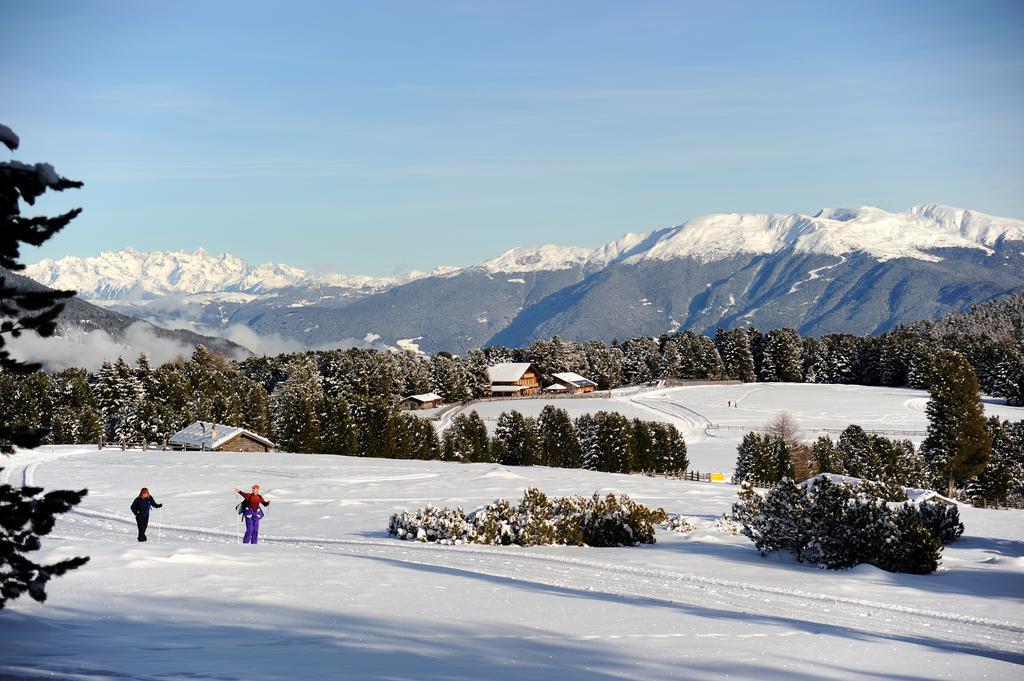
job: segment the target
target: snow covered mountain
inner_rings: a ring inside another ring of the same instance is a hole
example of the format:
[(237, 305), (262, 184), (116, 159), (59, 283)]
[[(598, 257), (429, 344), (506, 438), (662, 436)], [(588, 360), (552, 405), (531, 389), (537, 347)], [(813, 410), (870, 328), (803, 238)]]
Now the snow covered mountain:
[(421, 349), (462, 351), (488, 343), (519, 345), (556, 334), (578, 339), (626, 337), (688, 329), (712, 331), (719, 325), (796, 326), (804, 333), (879, 332), (904, 322), (929, 319), (1024, 287), (1024, 221), (930, 203), (894, 213), (871, 207), (822, 210), (815, 214), (718, 214), (699, 217), (674, 227), (629, 235), (594, 249), (549, 245), (517, 248), (475, 266), (393, 278), (314, 275), (283, 265), (266, 264), (254, 267), (230, 255), (211, 256), (200, 249), (193, 253), (143, 253), (130, 249), (93, 258), (66, 258), (31, 265), (26, 274), (50, 286), (78, 289), (84, 298), (166, 324), (184, 313), (180, 298), (185, 295), (191, 321), (206, 329), (243, 324), (260, 333), (280, 334), (313, 348), (373, 336), (388, 344), (415, 338)]
[(131, 247), (116, 252), (104, 251), (95, 257), (65, 257), (58, 260), (43, 260), (26, 268), (25, 275), (50, 287), (77, 290), (82, 297), (93, 301), (136, 299), (151, 299), (170, 294), (187, 295), (206, 293), (229, 293), (260, 294), (281, 288), (319, 283), (357, 290), (374, 291), (391, 286), (407, 279), (336, 275), (318, 277), (288, 265), (269, 263), (254, 266), (230, 254), (211, 255), (201, 247), (192, 252), (141, 252)]

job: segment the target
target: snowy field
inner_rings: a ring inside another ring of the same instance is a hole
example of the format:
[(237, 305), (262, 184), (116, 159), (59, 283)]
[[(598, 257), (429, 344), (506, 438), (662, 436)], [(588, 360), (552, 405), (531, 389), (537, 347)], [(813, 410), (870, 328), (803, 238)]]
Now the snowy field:
[[(539, 398), (495, 400), (470, 405), (465, 411), (477, 411), (492, 430), (500, 413), (515, 409), (528, 416), (537, 416), (546, 404), (553, 404), (566, 410), (573, 417), (604, 410), (618, 412), (627, 417), (667, 422), (676, 425), (686, 440), (692, 469), (704, 472), (720, 472), (731, 474), (734, 469), (736, 447), (746, 432), (762, 428), (781, 411), (789, 413), (801, 428), (804, 436), (811, 439), (827, 433), (837, 440), (839, 431), (854, 423), (868, 430), (919, 443), (927, 427), (925, 408), (929, 396), (928, 391), (885, 387), (780, 383), (753, 383), (749, 384), (693, 386), (643, 391), (613, 391), (610, 397), (584, 398)], [(1015, 421), (1024, 419), (1024, 408), (1006, 406), (1003, 400), (985, 399), (986, 414)], [(447, 412), (442, 425), (457, 412)]]
[[(931, 576), (893, 575), (865, 565), (843, 572), (825, 572), (778, 555), (762, 559), (745, 538), (716, 531), (714, 520), (731, 505), (736, 487), (570, 470), (284, 454), (146, 452), (60, 447), (18, 453), (4, 461), (7, 479), (52, 488), (89, 487), (89, 495), (44, 542), (44, 558), (90, 555), (91, 563), (51, 583), (47, 605), (20, 598), (0, 613), (0, 678), (123, 679), (386, 679), (390, 680), (651, 679), (1019, 679), (1024, 658), (1024, 517), (1020, 512), (963, 509), (966, 537), (946, 550), (941, 571)], [(698, 519), (699, 530), (683, 535), (659, 530), (658, 544), (638, 548), (520, 547), (439, 547), (389, 539), (384, 530), (390, 513), (430, 503), (474, 507), (498, 497), (517, 497), (530, 484), (550, 494), (584, 494), (611, 489)], [(234, 487), (258, 482), (273, 501), (259, 546), (237, 545)], [(144, 484), (165, 507), (154, 511), (147, 544), (136, 544), (129, 503)]]

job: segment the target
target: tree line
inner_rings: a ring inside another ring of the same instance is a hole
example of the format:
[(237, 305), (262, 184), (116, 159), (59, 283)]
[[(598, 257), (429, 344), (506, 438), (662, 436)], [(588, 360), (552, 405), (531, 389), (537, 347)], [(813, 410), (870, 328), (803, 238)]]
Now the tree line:
[(887, 489), (892, 500), (904, 499), (903, 487), (943, 490), (950, 497), (959, 496), (974, 503), (1006, 501), (1008, 497), (1024, 495), (1024, 422), (1011, 422), (994, 417), (985, 418), (977, 379), (965, 357), (955, 351), (943, 350), (934, 357), (931, 396), (926, 407), (929, 423), (926, 438), (918, 448), (909, 440), (898, 441), (865, 431), (858, 425), (849, 425), (835, 441), (825, 434), (812, 443), (802, 440), (795, 422), (785, 414), (778, 415), (762, 433), (748, 432), (738, 447), (734, 479), (738, 482), (753, 482), (764, 486), (776, 484), (786, 479), (804, 480), (819, 473), (830, 473), (875, 481)]
[(493, 462), (509, 465), (540, 465), (623, 473), (641, 472), (658, 473), (682, 473), (688, 469), (687, 447), (684, 440), (674, 425), (637, 419), (630, 420), (618, 413), (601, 411), (594, 414), (585, 414), (573, 420), (566, 410), (547, 404), (537, 418), (527, 417), (516, 411), (502, 413), (497, 420), (494, 436), (490, 438), (483, 420), (476, 411), (456, 415), (442, 436), (442, 456), (445, 460), (469, 462)]

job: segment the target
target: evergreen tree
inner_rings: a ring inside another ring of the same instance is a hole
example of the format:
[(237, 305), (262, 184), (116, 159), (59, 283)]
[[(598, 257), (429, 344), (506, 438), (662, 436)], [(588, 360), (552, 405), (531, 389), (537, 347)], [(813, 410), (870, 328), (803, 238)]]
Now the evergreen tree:
[(680, 474), (685, 473), (689, 466), (686, 443), (674, 425), (652, 422), (645, 423), (651, 433), (656, 458), (655, 463), (655, 469), (657, 473)]
[(986, 421), (986, 429), (991, 439), (992, 445), (991, 455), (988, 464), (980, 474), (967, 481), (965, 488), (966, 496), (973, 503), (997, 503), (1005, 500), (1012, 489), (1020, 484), (1015, 474), (1015, 470), (1024, 460), (1024, 442), (1018, 437), (1012, 424), (993, 416)]
[(795, 330), (782, 328), (769, 331), (765, 337), (764, 356), (763, 381), (798, 382), (802, 380), (803, 363), (801, 354), (802, 346), (799, 336)]
[(639, 419), (634, 419), (632, 423), (633, 447), (632, 458), (635, 469), (642, 472), (656, 472), (658, 468), (658, 452), (655, 445), (654, 429), (658, 424), (649, 423)]
[(582, 464), (579, 438), (570, 416), (566, 411), (549, 404), (543, 408), (537, 420), (537, 427), (540, 440), (540, 457), (538, 463), (547, 466), (569, 468), (579, 468)]
[[(40, 602), (46, 599), (45, 590), (48, 580), (82, 566), (89, 560), (85, 557), (68, 558), (48, 565), (38, 564), (28, 558), (28, 554), (41, 548), (39, 539), (53, 529), (57, 515), (67, 512), (81, 501), (87, 491), (53, 491), (43, 495), (41, 488), (0, 484), (0, 609), (8, 601), (25, 594)], [(52, 218), (43, 216), (21, 217), (21, 204), (34, 205), (36, 199), (48, 190), (59, 191), (79, 187), (83, 184), (60, 177), (48, 163), (0, 162), (0, 272), (22, 270), (25, 266), (19, 262), (21, 244), (39, 246), (63, 228), (80, 213), (80, 208)], [(53, 335), (63, 306), (60, 301), (74, 295), (73, 291), (27, 291), (8, 284), (6, 278), (0, 274), (0, 375), (23, 375), (39, 369), (40, 365), (22, 362), (13, 358), (5, 347), (7, 335), (16, 338), (28, 331), (45, 338)], [(38, 446), (47, 433), (35, 423), (18, 425), (0, 419), (0, 453), (12, 453), (15, 447), (32, 448)], [(13, 152), (19, 145), (18, 137), (6, 126), (0, 125), (0, 141)]]
[(462, 402), (470, 397), (467, 382), (466, 374), (460, 362), (447, 353), (440, 353), (432, 359), (430, 369), (432, 390), (443, 397), (445, 402), (452, 403)]
[(623, 353), (618, 347), (608, 347), (600, 341), (593, 341), (583, 344), (582, 349), (586, 361), (587, 367), (583, 375), (596, 382), (599, 390), (609, 390), (621, 386), (623, 381)]
[(802, 338), (802, 348), (801, 352), (802, 360), (803, 383), (823, 383), (827, 382), (828, 374), (826, 367), (826, 357), (818, 340), (810, 337)]
[(600, 453), (597, 470), (608, 472), (630, 473), (632, 467), (631, 455), (632, 451), (632, 436), (629, 422), (623, 415), (613, 412), (602, 412), (595, 415), (597, 425), (595, 437), (597, 441), (597, 446)]
[[(54, 442), (66, 444), (97, 443), (103, 436), (103, 427), (97, 409), (91, 388), (87, 380), (87, 373), (81, 369), (67, 369), (55, 375), (53, 379), (53, 418), (52, 422)], [(0, 397), (1, 404), (4, 397)]]
[(359, 440), (357, 427), (348, 402), (345, 398), (340, 396), (332, 397), (324, 395), (322, 404), (319, 408), (321, 428), (320, 445), (318, 451), (327, 454), (333, 454), (351, 456), (359, 456)]
[(659, 364), (658, 377), (662, 379), (675, 379), (680, 377), (680, 369), (682, 362), (677, 344), (671, 339), (666, 339), (663, 344), (663, 349)]
[(831, 438), (827, 434), (819, 437), (812, 447), (812, 456), (815, 462), (816, 469), (818, 473), (827, 473), (843, 475), (847, 474), (844, 462)]
[(622, 369), (624, 381), (628, 384), (638, 384), (651, 381), (657, 373), (659, 358), (659, 345), (656, 339), (648, 337), (629, 339), (622, 347), (623, 356)]
[(436, 460), (442, 458), (441, 444), (433, 425), (429, 420), (411, 415), (405, 413), (404, 418), (407, 429), (412, 439), (410, 458), (421, 460)]
[(455, 416), (447, 428), (443, 431), (442, 454), (444, 459), (450, 461), (486, 463), (494, 461), (491, 454), (490, 441), (486, 427), (482, 419), (475, 410), (468, 414), (462, 413)]
[(294, 360), (289, 368), (288, 377), (273, 397), (271, 406), (273, 439), (283, 451), (310, 453), (318, 452), (321, 448), (322, 424), (321, 409), (324, 403), (324, 396), (314, 364), (309, 357)]
[(530, 466), (537, 462), (540, 452), (540, 444), (535, 421), (514, 410), (500, 414), (498, 419), (492, 446), (496, 457), (502, 465)]
[(577, 418), (575, 423), (580, 442), (581, 449), (582, 467), (587, 470), (597, 471), (601, 463), (601, 453), (600, 442), (597, 436), (598, 422), (594, 415), (584, 414)]
[(935, 358), (931, 397), (926, 408), (929, 421), (928, 434), (922, 445), (922, 451), (931, 471), (934, 484), (946, 486), (947, 494), (953, 497), (957, 483), (980, 474), (987, 464), (991, 453), (991, 439), (987, 431), (978, 383), (973, 371), (964, 356), (952, 350), (941, 350)]
[(360, 442), (359, 451), (363, 456), (385, 458), (407, 458), (408, 450), (411, 445), (404, 426), (403, 416), (393, 401), (382, 396), (355, 399), (351, 405), (358, 427)]
[(1016, 349), (1010, 349), (996, 367), (994, 372), (995, 376), (993, 394), (1006, 399), (1008, 404), (1015, 405), (1024, 405), (1024, 355)]
[(466, 365), (466, 378), (467, 386), (471, 398), (478, 398), (483, 397), (489, 394), (490, 386), (490, 381), (488, 371), (488, 365), (486, 355), (480, 349), (474, 349), (468, 353)]
[(395, 355), (398, 372), (402, 386), (400, 392), (404, 396), (428, 393), (431, 389), (431, 381), (430, 362), (422, 355), (409, 349)]

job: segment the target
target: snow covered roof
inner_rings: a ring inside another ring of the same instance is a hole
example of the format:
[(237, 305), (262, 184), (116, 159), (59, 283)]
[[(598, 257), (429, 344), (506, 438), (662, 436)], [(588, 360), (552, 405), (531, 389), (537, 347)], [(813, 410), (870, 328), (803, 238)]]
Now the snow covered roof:
[(596, 387), (598, 384), (574, 372), (563, 372), (553, 374), (553, 377), (560, 382), (569, 384), (575, 387), (587, 387), (589, 386)]
[(422, 403), (437, 401), (443, 401), (443, 397), (433, 392), (423, 394), (413, 395), (404, 398), (407, 400), (413, 400)]
[(547, 392), (556, 392), (565, 391), (569, 389), (567, 386), (559, 383), (555, 383), (548, 386), (543, 389)]
[(519, 381), (523, 376), (532, 366), (530, 363), (503, 363), (488, 367), (488, 372), (490, 383), (504, 383)]
[(218, 448), (239, 435), (244, 435), (265, 445), (272, 448), (276, 446), (273, 442), (251, 431), (237, 427), (200, 421), (196, 421), (169, 438), (169, 444), (190, 447), (204, 448), (210, 450)]

